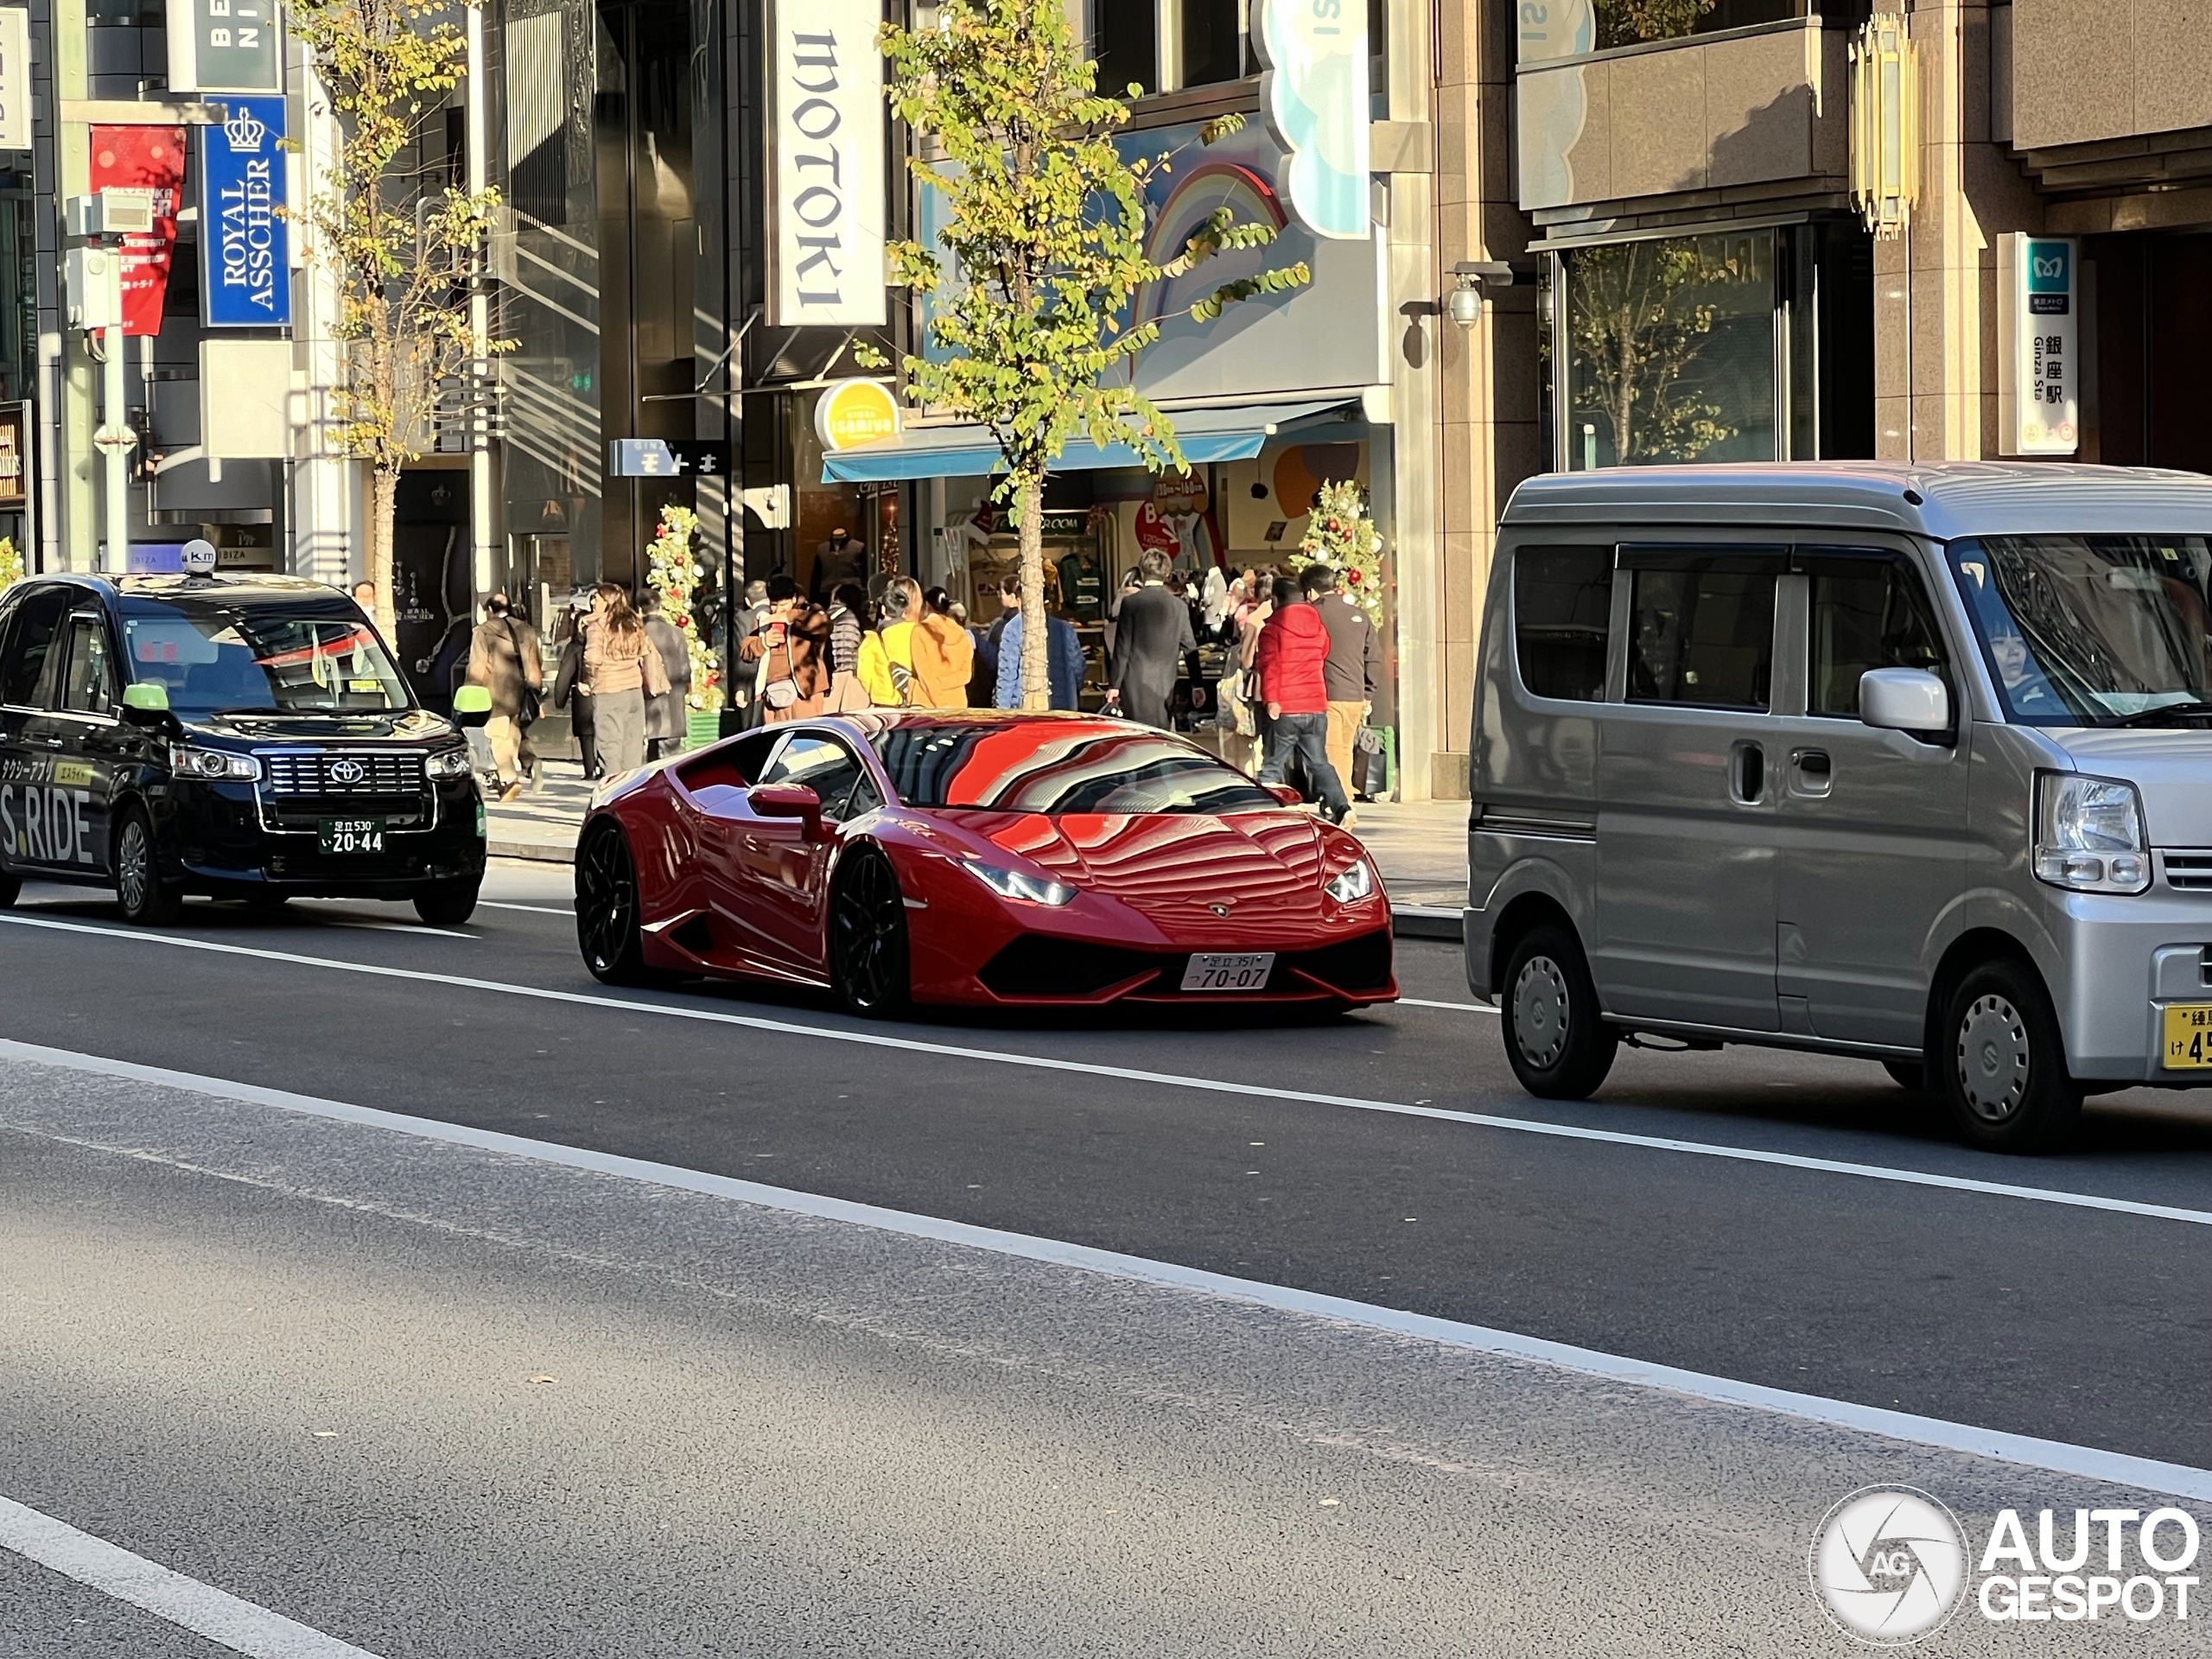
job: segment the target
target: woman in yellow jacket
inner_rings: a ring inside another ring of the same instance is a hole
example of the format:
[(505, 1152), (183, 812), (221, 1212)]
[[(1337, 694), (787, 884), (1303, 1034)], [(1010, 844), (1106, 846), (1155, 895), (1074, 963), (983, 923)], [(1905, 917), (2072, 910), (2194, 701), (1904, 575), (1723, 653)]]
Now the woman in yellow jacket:
[(967, 709), (967, 687), (972, 670), (973, 643), (967, 632), (950, 617), (929, 613), (918, 583), (910, 577), (899, 577), (887, 587), (880, 603), (880, 626), (862, 639), (858, 663), (858, 677), (876, 708)]

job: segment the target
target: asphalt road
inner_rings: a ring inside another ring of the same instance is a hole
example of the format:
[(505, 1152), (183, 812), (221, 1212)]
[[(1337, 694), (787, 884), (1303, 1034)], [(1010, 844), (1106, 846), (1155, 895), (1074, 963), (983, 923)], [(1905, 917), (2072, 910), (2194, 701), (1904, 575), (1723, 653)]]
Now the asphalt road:
[[(2090, 1483), (1166, 1287), (816, 1217), (241, 1103), (0, 1059), (0, 1496), (382, 1656), (710, 1652), (1843, 1652), (1803, 1587), (1805, 1541), (1827, 1505), (1870, 1479), (1937, 1486), (1961, 1512), (2105, 1499)], [(97, 897), (36, 887), (0, 926), (0, 1038), (467, 1126), (1332, 1296), (1810, 1395), (2190, 1465), (2212, 1467), (2212, 1112), (2195, 1096), (2133, 1093), (2093, 1103), (2082, 1145), (2063, 1158), (1999, 1161), (1957, 1147), (1873, 1066), (1788, 1055), (1629, 1053), (1597, 1102), (1562, 1109), (1521, 1096), (1447, 948), (1403, 946), (1408, 1004), (1315, 1025), (1223, 1019), (856, 1024), (814, 999), (721, 989), (607, 994), (577, 963), (558, 875), (508, 869), (468, 927), (426, 932), (397, 907), (315, 903), (273, 925), (198, 904), (170, 935), (132, 932)], [(0, 1655), (225, 1651), (0, 1551)], [(1955, 1624), (1933, 1651), (2049, 1650), (2003, 1627)], [(2089, 1650), (2129, 1632), (2073, 1628), (2056, 1651)]]

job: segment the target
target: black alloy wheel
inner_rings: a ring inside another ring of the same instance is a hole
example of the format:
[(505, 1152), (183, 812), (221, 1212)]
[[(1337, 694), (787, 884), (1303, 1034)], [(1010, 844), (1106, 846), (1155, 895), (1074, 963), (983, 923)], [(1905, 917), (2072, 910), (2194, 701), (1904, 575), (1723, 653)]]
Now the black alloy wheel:
[(468, 922), (478, 902), (480, 883), (473, 880), (443, 882), (414, 893), (412, 901), (419, 918), (428, 925), (441, 927), (457, 926)]
[(1886, 1060), (1880, 1063), (1885, 1072), (1898, 1087), (1910, 1092), (1921, 1093), (1927, 1091), (1926, 1069), (1923, 1064), (1916, 1061)]
[(1572, 929), (1551, 922), (1534, 928), (1513, 948), (1504, 978), (1501, 1024), (1510, 1064), (1524, 1089), (1539, 1098), (1580, 1100), (1594, 1093), (1608, 1075), (1618, 1047), (1618, 1033), (1603, 1020), (1585, 953)]
[(181, 898), (175, 887), (162, 880), (153, 826), (144, 807), (134, 804), (124, 809), (117, 831), (114, 849), (115, 883), (118, 904), (125, 919), (133, 925), (156, 926), (174, 923), (181, 912)]
[(2085, 1091), (2068, 1073), (2063, 1037), (2047, 992), (2036, 971), (2025, 963), (2001, 957), (1967, 972), (1950, 997), (1939, 1055), (1945, 1099), (1962, 1137), (1982, 1149), (2010, 1153), (2039, 1153), (2062, 1145), (2078, 1122)]
[(883, 1017), (903, 1010), (910, 998), (908, 934), (904, 899), (887, 857), (871, 846), (861, 845), (847, 855), (838, 870), (833, 891), (830, 920), (830, 961), (834, 984), (849, 1011), (869, 1017)]
[(581, 849), (575, 868), (575, 911), (579, 946), (588, 971), (604, 983), (639, 986), (652, 977), (644, 961), (640, 925), (640, 907), (635, 863), (621, 829), (613, 822), (603, 822), (591, 829)]

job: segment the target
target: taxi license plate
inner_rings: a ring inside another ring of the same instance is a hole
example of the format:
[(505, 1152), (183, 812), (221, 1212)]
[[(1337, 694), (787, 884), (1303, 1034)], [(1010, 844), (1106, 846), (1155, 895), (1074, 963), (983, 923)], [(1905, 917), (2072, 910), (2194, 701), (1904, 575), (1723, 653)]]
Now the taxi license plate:
[(1205, 992), (1250, 992), (1263, 989), (1270, 977), (1275, 957), (1274, 953), (1200, 953), (1191, 956), (1181, 984), (1182, 990)]
[(382, 854), (385, 850), (385, 821), (381, 818), (325, 818), (319, 821), (319, 843), (321, 852), (327, 855)]
[(2212, 1070), (2212, 1003), (2169, 1005), (2163, 1009), (2163, 1044), (2162, 1065), (2167, 1070)]

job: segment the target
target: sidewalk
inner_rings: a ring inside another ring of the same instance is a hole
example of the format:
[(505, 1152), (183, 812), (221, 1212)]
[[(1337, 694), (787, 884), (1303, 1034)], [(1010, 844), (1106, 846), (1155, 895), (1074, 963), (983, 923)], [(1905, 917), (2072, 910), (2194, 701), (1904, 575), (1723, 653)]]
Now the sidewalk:
[[(1405, 936), (1458, 939), (1466, 890), (1466, 804), (1449, 801), (1358, 805), (1354, 832), (1370, 849), (1390, 893), (1399, 931)], [(541, 786), (510, 804), (491, 804), (487, 809), (488, 851), (491, 856), (572, 864), (576, 837), (591, 790), (575, 761), (543, 762)]]

